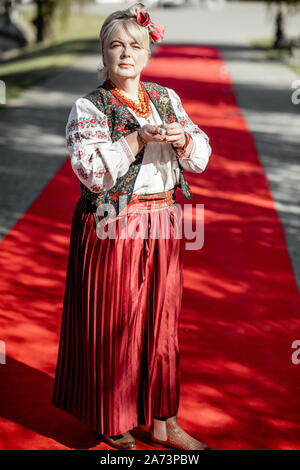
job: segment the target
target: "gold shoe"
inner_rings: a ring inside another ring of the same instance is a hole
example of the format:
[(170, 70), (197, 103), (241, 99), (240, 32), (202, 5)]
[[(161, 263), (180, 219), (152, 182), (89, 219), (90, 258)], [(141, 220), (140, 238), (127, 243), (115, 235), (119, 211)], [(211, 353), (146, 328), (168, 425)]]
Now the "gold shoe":
[(183, 450), (213, 450), (209, 446), (197, 440), (185, 432), (177, 423), (177, 416), (173, 416), (162, 422), (165, 423), (165, 430), (166, 440), (163, 440), (155, 438), (153, 433), (154, 427), (154, 423), (151, 424), (149, 431), (149, 441), (157, 443), (165, 446)]
[(136, 448), (136, 442), (134, 438), (129, 431), (126, 432), (118, 435), (114, 435), (110, 436), (103, 434), (103, 436), (107, 443), (113, 447), (124, 450), (131, 450), (135, 448)]

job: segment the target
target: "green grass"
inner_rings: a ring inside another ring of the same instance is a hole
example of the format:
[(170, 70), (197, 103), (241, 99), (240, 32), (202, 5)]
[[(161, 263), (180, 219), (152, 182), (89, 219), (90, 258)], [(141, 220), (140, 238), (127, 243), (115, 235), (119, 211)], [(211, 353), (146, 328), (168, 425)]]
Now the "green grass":
[(269, 39), (258, 39), (256, 40), (250, 41), (252, 45), (264, 51), (267, 57), (271, 59), (276, 59), (281, 61), (291, 69), (297, 73), (299, 76), (300, 74), (300, 64), (298, 65), (293, 64), (289, 63), (291, 57), (288, 49), (283, 49), (279, 50), (272, 48), (272, 45), (273, 41)]
[[(85, 13), (83, 9), (69, 14), (68, 17), (63, 17), (59, 11), (55, 14), (55, 18), (53, 26), (53, 30), (56, 40), (62, 41), (84, 39), (97, 39), (99, 36), (100, 29), (105, 17), (101, 15), (97, 15)], [(34, 9), (29, 11), (25, 11), (19, 12), (25, 21), (30, 25), (35, 15)]]
[[(87, 14), (83, 12), (74, 13), (70, 14), (66, 21), (62, 22), (59, 14), (56, 14), (53, 30), (54, 34), (53, 39), (24, 47), (17, 53), (11, 55), (0, 61), (0, 78), (6, 83), (6, 103), (26, 89), (40, 83), (61, 71), (72, 64), (81, 54), (94, 50), (97, 46), (99, 33), (104, 17)], [(34, 17), (34, 11), (19, 12), (29, 25)]]

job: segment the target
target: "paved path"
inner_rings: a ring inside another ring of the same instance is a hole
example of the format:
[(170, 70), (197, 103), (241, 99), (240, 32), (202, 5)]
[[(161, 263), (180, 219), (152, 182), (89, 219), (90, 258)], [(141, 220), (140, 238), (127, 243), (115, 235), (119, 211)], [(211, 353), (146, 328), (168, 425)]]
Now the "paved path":
[[(278, 213), (283, 223), (289, 252), (300, 292), (300, 262), (299, 257), (300, 235), (300, 186), (299, 153), (300, 104), (296, 105), (291, 102), (292, 83), (299, 78), (295, 73), (277, 61), (266, 59), (262, 53), (247, 45), (252, 38), (272, 35), (273, 23), (266, 15), (266, 6), (257, 3), (241, 4), (231, 3), (217, 9), (195, 6), (172, 9), (153, 9), (153, 21), (167, 25), (165, 43), (191, 43), (218, 47), (227, 63), (234, 85), (239, 105), (255, 138), (256, 145), (272, 191)], [(0, 180), (0, 240), (28, 208), (63, 163), (67, 155), (64, 139), (65, 124), (71, 106), (75, 99), (97, 86), (96, 68), (99, 63), (99, 48), (79, 59), (74, 65), (45, 83), (25, 92), (5, 109), (1, 109), (0, 134), (1, 169)], [(292, 17), (287, 26), (290, 34), (299, 34), (297, 21), (300, 25), (299, 14)], [(109, 6), (93, 6), (97, 12), (109, 12), (118, 8), (116, 4)]]
[[(150, 9), (151, 17), (155, 23), (166, 24), (166, 28), (165, 41), (172, 40), (186, 42), (211, 42), (215, 44), (236, 44), (243, 45), (248, 44), (251, 39), (255, 39), (261, 37), (267, 38), (273, 35), (274, 29), (274, 19), (276, 8), (268, 9), (266, 5), (262, 2), (232, 2), (205, 0), (190, 0), (187, 5), (178, 7), (168, 8), (154, 7)], [(112, 2), (100, 5), (94, 4), (89, 5), (87, 9), (94, 14), (100, 13), (109, 14), (113, 11), (126, 8), (125, 3), (121, 4), (117, 4)], [(298, 12), (291, 15), (286, 19), (286, 30), (289, 35), (300, 36), (300, 7)], [(128, 7), (134, 3), (134, 2), (127, 2)]]

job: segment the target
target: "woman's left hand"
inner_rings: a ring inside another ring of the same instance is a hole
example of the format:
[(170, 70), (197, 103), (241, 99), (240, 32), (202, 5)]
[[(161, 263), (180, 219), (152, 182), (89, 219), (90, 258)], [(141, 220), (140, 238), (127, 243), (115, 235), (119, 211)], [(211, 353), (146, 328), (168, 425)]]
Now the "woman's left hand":
[(175, 148), (181, 148), (184, 146), (185, 142), (185, 135), (184, 130), (180, 123), (176, 122), (172, 122), (174, 123), (166, 124), (165, 126), (166, 132), (164, 141), (171, 143)]

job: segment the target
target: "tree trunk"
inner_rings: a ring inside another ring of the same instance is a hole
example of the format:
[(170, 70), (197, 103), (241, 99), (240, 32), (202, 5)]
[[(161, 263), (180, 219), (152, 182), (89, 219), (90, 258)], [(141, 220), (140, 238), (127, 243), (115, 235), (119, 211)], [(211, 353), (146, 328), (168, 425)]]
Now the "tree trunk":
[(286, 39), (284, 31), (284, 16), (280, 5), (277, 13), (275, 23), (276, 21), (276, 30), (275, 39), (274, 41), (273, 48), (277, 48), (286, 47), (287, 42)]
[(55, 10), (57, 5), (55, 0), (36, 0), (37, 14), (33, 21), (33, 23), (37, 30), (37, 42), (40, 42), (46, 39), (51, 39), (53, 36), (53, 22)]

